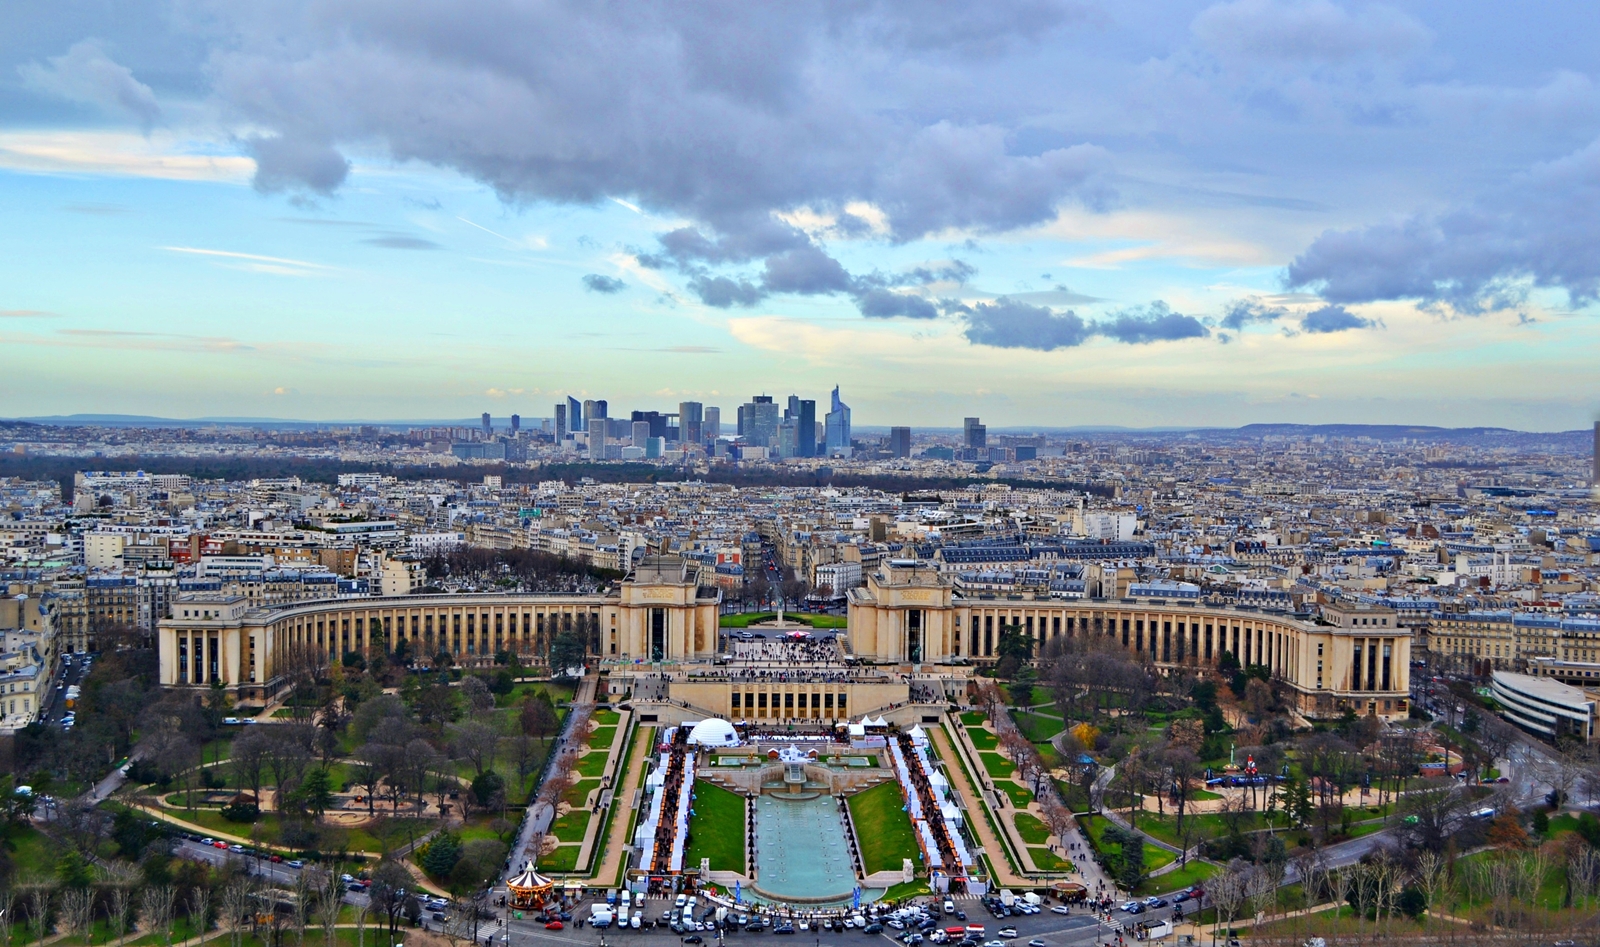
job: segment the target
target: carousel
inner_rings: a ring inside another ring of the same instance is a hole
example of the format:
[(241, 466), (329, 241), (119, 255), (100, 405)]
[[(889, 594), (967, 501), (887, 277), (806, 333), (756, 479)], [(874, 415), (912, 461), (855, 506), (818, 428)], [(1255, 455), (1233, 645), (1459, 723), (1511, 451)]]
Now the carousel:
[(552, 898), (554, 887), (553, 881), (537, 873), (533, 862), (529, 861), (520, 873), (508, 880), (507, 885), (510, 896), (511, 906), (517, 909), (534, 910), (544, 907)]

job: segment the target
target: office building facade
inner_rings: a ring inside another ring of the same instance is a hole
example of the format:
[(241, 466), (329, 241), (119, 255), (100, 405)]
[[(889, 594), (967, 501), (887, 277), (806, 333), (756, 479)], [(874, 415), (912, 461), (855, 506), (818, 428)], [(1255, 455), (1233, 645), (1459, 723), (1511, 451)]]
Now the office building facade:
[(893, 458), (909, 458), (911, 454), (911, 431), (909, 427), (901, 426), (891, 427), (889, 436), (888, 449)]

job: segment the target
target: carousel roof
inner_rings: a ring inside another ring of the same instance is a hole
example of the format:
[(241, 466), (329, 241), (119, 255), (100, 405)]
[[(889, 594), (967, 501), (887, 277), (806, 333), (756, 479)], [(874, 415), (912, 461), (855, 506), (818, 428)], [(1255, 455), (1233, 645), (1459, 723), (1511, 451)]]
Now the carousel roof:
[(520, 873), (508, 880), (507, 885), (511, 888), (519, 888), (530, 889), (551, 887), (553, 882), (537, 873), (533, 861), (528, 861)]

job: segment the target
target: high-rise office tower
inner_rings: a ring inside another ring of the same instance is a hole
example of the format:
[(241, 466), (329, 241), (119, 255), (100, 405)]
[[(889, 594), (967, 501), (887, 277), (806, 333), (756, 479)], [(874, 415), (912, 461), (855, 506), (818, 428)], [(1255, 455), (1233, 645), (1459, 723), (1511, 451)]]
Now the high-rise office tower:
[(558, 446), (568, 432), (567, 407), (566, 403), (558, 403), (554, 406), (555, 440)]
[(679, 402), (679, 440), (684, 444), (703, 444), (703, 405), (698, 402)]
[(702, 437), (707, 442), (720, 438), (720, 407), (711, 406), (703, 408)]
[(837, 451), (848, 451), (851, 443), (851, 429), (850, 408), (841, 400), (838, 386), (832, 390), (831, 402), (832, 408), (825, 418), (825, 445), (827, 453), (831, 455)]
[(520, 432), (520, 414), (513, 414), (510, 418), (510, 429), (513, 435), (514, 436)]
[(589, 420), (589, 456), (592, 461), (604, 460), (606, 456), (607, 434), (608, 424), (607, 419), (600, 417)]
[(796, 419), (792, 418), (783, 419), (779, 424), (777, 436), (778, 457), (786, 459), (798, 456), (799, 427)]
[(803, 399), (798, 401), (798, 411), (795, 419), (798, 423), (797, 442), (797, 456), (806, 457), (817, 456), (815, 439), (816, 423), (816, 404), (814, 400)]
[(567, 431), (574, 433), (587, 430), (585, 418), (582, 405), (574, 398), (570, 396), (566, 400), (567, 408)]
[[(631, 422), (646, 422), (650, 428), (648, 436), (665, 437), (667, 429), (667, 416), (655, 411), (632, 411), (631, 416)], [(641, 441), (638, 446), (643, 446)]]
[(492, 423), (491, 416), (487, 411), (481, 415), (481, 420), (483, 432), (486, 438), (492, 435)]
[(975, 417), (964, 418), (963, 433), (963, 444), (965, 448), (980, 449), (986, 448), (986, 426), (981, 423), (979, 418)]
[(776, 446), (777, 431), (780, 418), (779, 407), (770, 396), (759, 395), (739, 408), (739, 435), (745, 438), (753, 446)]
[(906, 426), (896, 426), (891, 428), (889, 436), (889, 451), (894, 458), (909, 458), (911, 450), (911, 429)]
[(583, 402), (583, 416), (586, 424), (596, 418), (608, 418), (607, 404), (605, 400), (590, 399)]
[(647, 440), (651, 437), (651, 424), (647, 421), (634, 419), (631, 423), (631, 434), (632, 446), (644, 448)]

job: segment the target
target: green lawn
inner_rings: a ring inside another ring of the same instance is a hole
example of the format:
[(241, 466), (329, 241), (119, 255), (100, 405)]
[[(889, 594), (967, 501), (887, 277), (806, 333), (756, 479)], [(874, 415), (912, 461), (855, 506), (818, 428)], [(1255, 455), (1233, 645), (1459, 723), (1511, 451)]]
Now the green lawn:
[(1142, 894), (1167, 893), (1185, 889), (1206, 880), (1220, 870), (1217, 866), (1192, 858), (1186, 865), (1173, 871), (1154, 878), (1148, 878), (1135, 893)]
[[(1119, 850), (1120, 846), (1104, 841), (1104, 835), (1111, 822), (1103, 816), (1094, 815), (1078, 819), (1096, 850), (1109, 853)], [(1144, 870), (1148, 873), (1172, 863), (1177, 857), (1175, 853), (1145, 841), (1144, 846)]]
[[(847, 617), (821, 614), (793, 613), (785, 611), (784, 616), (785, 620), (806, 624), (814, 628), (826, 628), (830, 629), (847, 627)], [(764, 612), (721, 616), (719, 626), (723, 628), (746, 628), (753, 624), (774, 619), (778, 616), (773, 612)]]
[(1072, 866), (1069, 862), (1047, 848), (1042, 846), (1035, 847), (1029, 846), (1028, 851), (1035, 866), (1041, 871), (1063, 871)]
[(996, 789), (1006, 794), (1013, 806), (1019, 809), (1024, 808), (1033, 800), (1034, 796), (1031, 790), (1015, 782), (1008, 780), (996, 780), (995, 785)]
[(968, 738), (975, 748), (981, 751), (995, 750), (998, 746), (998, 737), (993, 733), (980, 727), (967, 727)]
[(1013, 821), (1021, 838), (1028, 845), (1043, 845), (1047, 843), (1050, 833), (1048, 826), (1038, 818), (1026, 812), (1018, 812), (1013, 815)]
[(584, 741), (588, 746), (598, 750), (605, 750), (610, 748), (616, 737), (616, 726), (600, 726), (589, 734)]
[(54, 875), (59, 845), (38, 830), (30, 826), (21, 826), (10, 830), (8, 843), (15, 847), (9, 854), (15, 874), (20, 878)]
[(860, 846), (864, 870), (868, 875), (879, 871), (900, 869), (904, 858), (917, 859), (920, 853), (910, 820), (903, 808), (905, 804), (897, 782), (890, 781), (849, 797), (848, 804)]
[(1065, 722), (1059, 717), (1036, 713), (1015, 713), (1013, 718), (1019, 730), (1030, 742), (1037, 743), (1045, 742), (1065, 730)]
[(742, 796), (703, 780), (696, 780), (693, 787), (692, 816), (689, 831), (689, 842), (684, 864), (685, 870), (698, 870), (703, 858), (709, 858), (712, 870), (727, 870), (742, 873), (746, 870), (745, 849), (745, 800)]
[[(1236, 816), (1226, 816), (1220, 813), (1192, 814), (1185, 815), (1186, 830), (1192, 824), (1198, 838), (1207, 839), (1228, 835), (1231, 821), (1237, 820), (1239, 831), (1246, 832), (1267, 828), (1266, 813), (1254, 812)], [(1164, 816), (1149, 811), (1139, 814), (1136, 824), (1139, 829), (1152, 837), (1173, 845), (1181, 845), (1176, 826), (1176, 815), (1170, 809)], [(1280, 810), (1274, 813), (1274, 823), (1279, 828), (1288, 828), (1289, 817)]]
[(553, 821), (550, 831), (563, 843), (581, 843), (585, 835), (591, 814), (588, 809), (579, 807), (571, 810)]
[(569, 787), (563, 795), (563, 800), (575, 808), (584, 808), (587, 804), (589, 793), (599, 787), (600, 779), (581, 779)]
[(575, 869), (579, 852), (581, 845), (560, 845), (548, 854), (540, 858), (538, 864), (540, 869), (553, 872), (569, 872)]
[(575, 768), (579, 775), (586, 778), (597, 779), (604, 775), (608, 754), (604, 751), (595, 751), (586, 754), (577, 760)]
[(1015, 771), (1015, 766), (1002, 755), (996, 752), (980, 752), (978, 756), (981, 763), (990, 777), (997, 779), (1008, 779), (1012, 777)]

